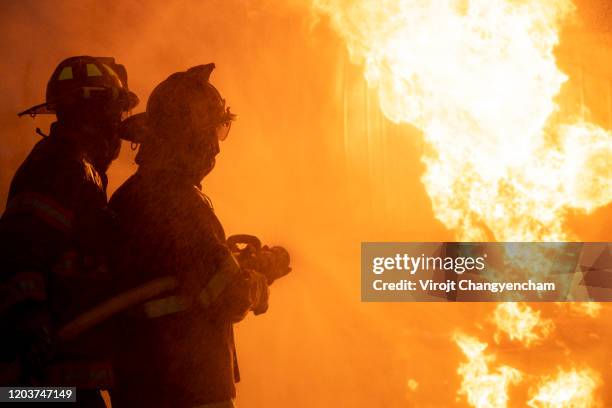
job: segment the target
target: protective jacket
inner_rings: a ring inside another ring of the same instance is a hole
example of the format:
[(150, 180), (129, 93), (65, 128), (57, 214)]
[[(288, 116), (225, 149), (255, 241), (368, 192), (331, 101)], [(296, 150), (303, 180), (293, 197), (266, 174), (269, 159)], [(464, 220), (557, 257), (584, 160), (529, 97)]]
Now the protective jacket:
[(80, 388), (106, 388), (112, 385), (112, 372), (103, 353), (105, 342), (98, 332), (93, 330), (65, 341), (58, 338), (57, 333), (61, 327), (108, 296), (109, 276), (105, 261), (111, 218), (107, 210), (106, 176), (93, 166), (91, 156), (82, 142), (83, 135), (55, 123), (49, 136), (38, 142), (16, 173), (11, 184), (6, 208), (0, 220), (0, 322), (3, 383), (10, 384), (75, 385)]
[(193, 182), (178, 178), (161, 169), (149, 169), (141, 167), (138, 172), (119, 188), (110, 201), (110, 206), (117, 217), (120, 234), (114, 241), (117, 246), (113, 269), (117, 274), (118, 292), (136, 290), (149, 282), (170, 277), (178, 282), (175, 289), (134, 308), (122, 316), (118, 326), (123, 340), (119, 345), (114, 363), (119, 386), (113, 397), (113, 406), (119, 407), (151, 404), (160, 407), (189, 407), (216, 402), (227, 401), (235, 397), (235, 382), (239, 380), (233, 333), (233, 323), (244, 317), (263, 288), (258, 288), (247, 272), (240, 270), (225, 243), (225, 233), (207, 198)]

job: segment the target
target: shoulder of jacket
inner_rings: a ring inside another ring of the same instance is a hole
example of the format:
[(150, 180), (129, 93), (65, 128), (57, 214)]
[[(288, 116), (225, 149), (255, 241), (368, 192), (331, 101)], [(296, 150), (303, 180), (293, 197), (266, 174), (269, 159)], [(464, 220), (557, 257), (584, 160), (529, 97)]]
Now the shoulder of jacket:
[(52, 141), (43, 140), (37, 144), (18, 170), (13, 180), (12, 189), (16, 192), (20, 190), (47, 191), (55, 191), (59, 192), (69, 190), (73, 191), (87, 184), (95, 185), (98, 190), (103, 188), (102, 179), (100, 175), (82, 153), (58, 143), (48, 143)]
[(110, 198), (108, 202), (109, 207), (115, 211), (123, 211), (125, 207), (129, 207), (139, 200), (148, 201), (150, 197), (148, 197), (144, 187), (136, 174), (134, 174), (127, 179), (124, 183), (117, 188)]

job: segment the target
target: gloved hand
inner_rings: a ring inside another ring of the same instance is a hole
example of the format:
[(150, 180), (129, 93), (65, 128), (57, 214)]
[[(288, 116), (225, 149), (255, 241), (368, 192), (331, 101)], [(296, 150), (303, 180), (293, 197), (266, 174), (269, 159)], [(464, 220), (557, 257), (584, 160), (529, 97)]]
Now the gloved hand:
[(224, 314), (233, 322), (238, 322), (245, 318), (249, 311), (253, 311), (257, 315), (264, 313), (268, 308), (269, 289), (265, 276), (253, 270), (243, 268), (233, 281), (227, 290), (221, 304), (218, 307), (222, 309)]

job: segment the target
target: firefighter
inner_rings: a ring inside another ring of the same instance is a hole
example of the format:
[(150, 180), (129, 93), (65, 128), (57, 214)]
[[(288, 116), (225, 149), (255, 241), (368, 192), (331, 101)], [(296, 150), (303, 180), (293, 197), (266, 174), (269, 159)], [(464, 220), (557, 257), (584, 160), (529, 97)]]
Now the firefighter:
[(107, 167), (119, 155), (120, 143), (118, 129), (122, 116), (138, 103), (138, 97), (127, 88), (127, 74), (124, 66), (115, 63), (114, 58), (79, 56), (63, 60), (54, 71), (47, 85), (46, 102), (26, 110), (18, 115), (56, 114), (57, 121), (52, 124), (49, 136), (36, 129), (44, 137), (35, 146), (15, 174), (10, 187), (6, 208), (0, 220), (0, 354), (0, 383), (4, 385), (77, 386), (77, 406), (105, 406), (98, 390), (112, 386), (110, 360), (103, 355), (104, 343), (95, 328), (75, 336), (62, 336), (62, 327), (110, 294), (104, 288), (110, 288), (109, 274), (105, 259), (110, 232), (111, 218), (107, 209)]
[(172, 289), (149, 300), (125, 313), (119, 326), (123, 338), (115, 360), (118, 388), (113, 395), (113, 407), (149, 406), (164, 407), (233, 407), (235, 383), (239, 379), (232, 324), (243, 319), (250, 310), (260, 314), (266, 311), (269, 291), (265, 276), (254, 270), (240, 267), (227, 245), (224, 229), (216, 216), (210, 201), (201, 190), (201, 181), (213, 168), (220, 149), (219, 142), (226, 139), (234, 117), (216, 88), (208, 81), (215, 64), (207, 64), (173, 74), (156, 87), (149, 98), (139, 131), (131, 135), (133, 139), (141, 143), (136, 159), (139, 169), (111, 198), (110, 205), (118, 219), (120, 235), (115, 241), (117, 258), (114, 270), (118, 274), (119, 292), (142, 290), (144, 286), (175, 282)]

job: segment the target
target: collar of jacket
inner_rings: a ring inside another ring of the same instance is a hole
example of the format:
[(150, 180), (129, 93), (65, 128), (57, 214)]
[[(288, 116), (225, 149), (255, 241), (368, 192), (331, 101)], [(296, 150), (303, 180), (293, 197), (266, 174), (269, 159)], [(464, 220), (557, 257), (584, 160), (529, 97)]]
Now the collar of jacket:
[(180, 171), (180, 168), (171, 168), (160, 165), (150, 164), (148, 163), (139, 165), (138, 174), (143, 177), (154, 180), (161, 183), (169, 184), (179, 186), (187, 186), (191, 188), (194, 187), (201, 191), (202, 187), (201, 181), (190, 175)]
[(108, 148), (103, 136), (92, 130), (85, 128), (77, 128), (58, 122), (54, 122), (51, 124), (49, 137), (54, 137), (68, 143), (72, 147), (77, 151), (83, 154), (86, 160), (91, 163), (103, 179), (106, 179), (106, 172), (107, 168), (102, 168), (98, 166), (100, 154)]

